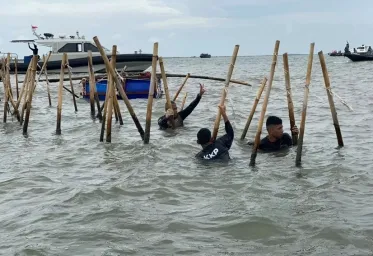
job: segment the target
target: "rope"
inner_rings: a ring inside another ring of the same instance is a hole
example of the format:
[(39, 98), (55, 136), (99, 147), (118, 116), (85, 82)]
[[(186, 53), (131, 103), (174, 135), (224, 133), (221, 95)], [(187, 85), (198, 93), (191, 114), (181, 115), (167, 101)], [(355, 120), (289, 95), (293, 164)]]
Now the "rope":
[(324, 88), (329, 91), (332, 96), (336, 95), (335, 96), (340, 100), (340, 102), (352, 111), (354, 111), (352, 107), (344, 100), (338, 95), (334, 92), (331, 91), (331, 88)]

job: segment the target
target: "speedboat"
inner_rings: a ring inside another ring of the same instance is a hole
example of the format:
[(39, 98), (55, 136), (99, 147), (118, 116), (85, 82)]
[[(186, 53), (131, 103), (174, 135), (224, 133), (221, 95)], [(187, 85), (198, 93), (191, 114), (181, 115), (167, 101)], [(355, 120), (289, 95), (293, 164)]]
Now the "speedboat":
[[(42, 35), (36, 33), (37, 26), (32, 26), (32, 31), (36, 39), (24, 40), (12, 40), (11, 43), (20, 43), (29, 44), (29, 49), (32, 44), (48, 47), (50, 48), (51, 55), (47, 64), (48, 73), (59, 73), (61, 68), (61, 63), (63, 54), (66, 53), (69, 61), (69, 65), (74, 73), (88, 73), (88, 51), (92, 52), (93, 69), (95, 73), (106, 73), (106, 67), (103, 59), (93, 40), (86, 39), (85, 36), (80, 36), (78, 31), (76, 32), (76, 36), (69, 36), (61, 35), (56, 37), (51, 33), (45, 33)], [(152, 54), (143, 54), (140, 49), (139, 54), (136, 50), (134, 54), (120, 54), (117, 50), (116, 57), (116, 69), (120, 70), (126, 67), (126, 72), (142, 72), (150, 67), (152, 63)], [(29, 64), (33, 55), (30, 55), (18, 60), (17, 67), (18, 73), (26, 73)], [(47, 57), (50, 53), (48, 52), (40, 56), (38, 64), (41, 66), (43, 65), (43, 56)], [(103, 46), (103, 48), (108, 58), (111, 56), (111, 51)], [(14, 70), (14, 64), (13, 57), (9, 69)], [(7, 57), (5, 53), (3, 53), (3, 57)]]

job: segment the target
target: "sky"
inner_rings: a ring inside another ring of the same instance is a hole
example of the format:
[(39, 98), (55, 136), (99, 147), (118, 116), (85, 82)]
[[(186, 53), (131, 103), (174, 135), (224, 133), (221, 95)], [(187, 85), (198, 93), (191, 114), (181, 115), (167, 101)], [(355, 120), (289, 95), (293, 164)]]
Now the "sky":
[[(159, 43), (159, 55), (165, 57), (184, 57), (197, 56), (201, 53), (209, 53), (213, 56), (231, 56), (235, 45), (240, 45), (239, 56), (272, 54), (276, 40), (280, 40), (280, 53), (299, 54), (308, 54), (310, 43), (315, 42), (315, 53), (322, 50), (325, 54), (333, 50), (343, 50), (347, 39), (351, 48), (364, 44), (370, 45), (373, 41), (372, 27), (373, 21), (368, 10), (373, 8), (373, 0), (348, 1), (344, 0), (195, 0), (112, 0), (108, 1), (100, 0), (19, 0), (8, 1), (0, 0), (0, 12), (3, 23), (0, 35), (0, 52), (16, 52), (20, 58), (31, 53), (26, 44), (9, 43), (14, 39), (34, 39), (30, 25), (38, 26), (37, 34), (50, 33), (56, 35), (75, 35), (76, 31), (90, 39), (97, 36), (103, 46), (109, 49), (115, 44), (121, 53), (132, 53), (140, 48), (143, 53), (152, 53), (154, 41)], [(39, 47), (39, 54), (47, 52), (49, 48)]]

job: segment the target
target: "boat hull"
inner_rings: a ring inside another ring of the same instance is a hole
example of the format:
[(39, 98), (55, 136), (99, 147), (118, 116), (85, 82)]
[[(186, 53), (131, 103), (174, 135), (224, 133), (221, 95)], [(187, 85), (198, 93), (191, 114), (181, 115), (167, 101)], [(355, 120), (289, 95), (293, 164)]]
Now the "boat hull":
[[(148, 98), (150, 83), (151, 79), (145, 78), (147, 79), (126, 79), (126, 81), (123, 85), (123, 88), (129, 100), (130, 99)], [(107, 80), (103, 80), (96, 82), (96, 88), (98, 95), (100, 101), (104, 101), (106, 96)], [(83, 92), (82, 94), (83, 98), (88, 99), (90, 98), (90, 86), (88, 80), (83, 86)], [(161, 82), (162, 81), (158, 80), (158, 88), (155, 88), (153, 96), (155, 98), (161, 98), (163, 94), (161, 87)], [(117, 93), (117, 98), (122, 99), (119, 93)]]
[[(142, 72), (150, 67), (152, 63), (152, 54), (118, 54), (117, 57), (116, 68), (119, 72), (125, 65), (127, 67), (125, 72)], [(88, 73), (88, 56), (86, 57), (69, 59), (69, 64), (72, 69), (72, 73)], [(92, 59), (95, 74), (96, 73), (106, 73), (106, 67), (104, 62), (101, 56), (93, 56)], [(47, 65), (47, 69), (48, 73), (53, 74), (60, 73), (61, 67), (61, 60), (55, 60), (53, 61), (48, 61)], [(17, 62), (17, 72), (22, 74), (26, 73), (28, 68), (29, 62)], [(14, 62), (10, 62), (10, 70), (15, 70)], [(39, 61), (38, 64), (41, 68), (44, 61)], [(108, 59), (112, 56), (108, 55)]]
[(352, 61), (354, 62), (365, 61), (373, 61), (373, 54), (358, 54), (354, 53), (346, 54), (346, 52), (344, 56), (348, 58)]

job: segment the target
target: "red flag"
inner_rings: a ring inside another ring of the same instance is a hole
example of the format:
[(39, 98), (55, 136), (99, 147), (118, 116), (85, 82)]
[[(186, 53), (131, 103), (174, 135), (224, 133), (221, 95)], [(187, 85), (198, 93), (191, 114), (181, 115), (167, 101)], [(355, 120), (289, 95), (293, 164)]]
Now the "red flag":
[(34, 29), (39, 28), (37, 26), (33, 26), (32, 24), (32, 29)]

